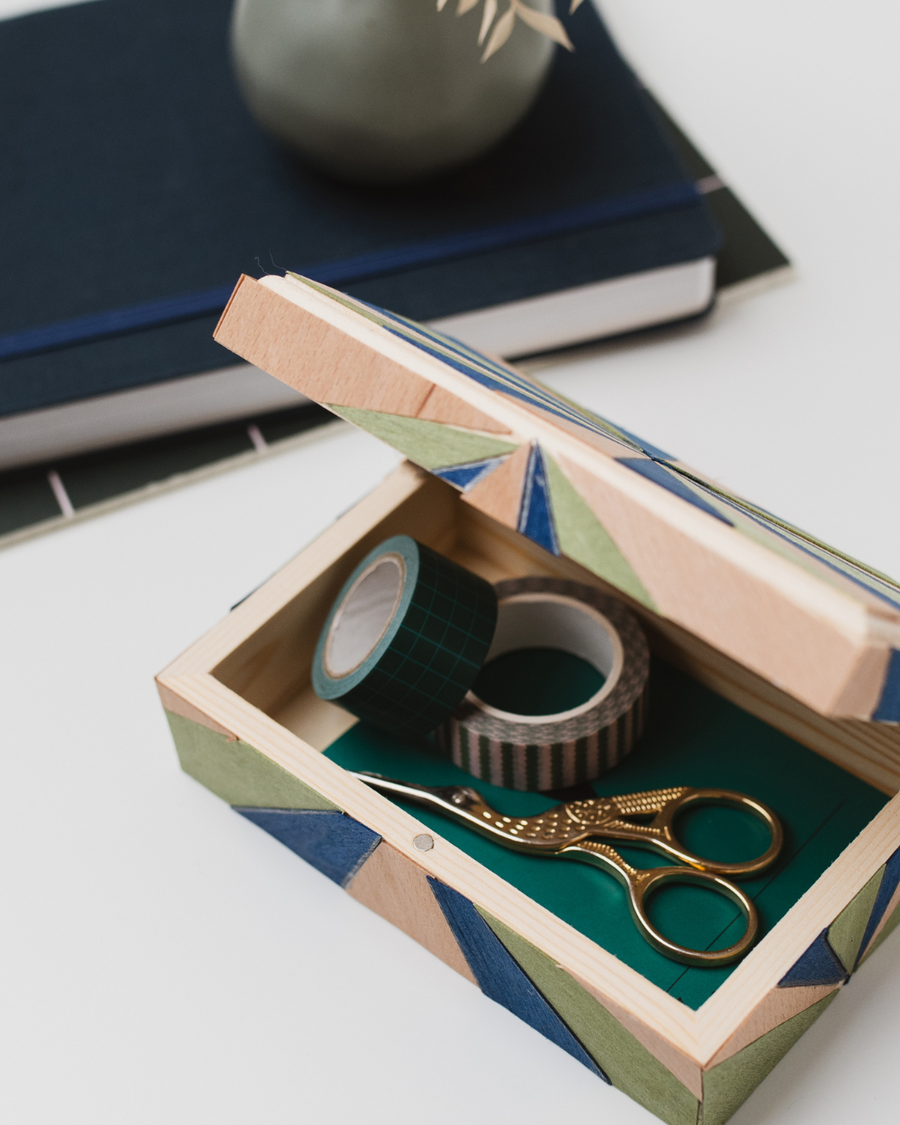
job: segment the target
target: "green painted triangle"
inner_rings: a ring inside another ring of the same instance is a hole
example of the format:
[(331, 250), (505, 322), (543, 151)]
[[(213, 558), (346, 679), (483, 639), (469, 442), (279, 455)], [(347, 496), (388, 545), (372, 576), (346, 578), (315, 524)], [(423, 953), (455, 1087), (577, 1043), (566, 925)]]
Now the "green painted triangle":
[(339, 810), (337, 806), (243, 741), (229, 739), (224, 735), (196, 722), (167, 711), (167, 717), (182, 767), (189, 774), (229, 804), (250, 807), (289, 809)]
[(427, 469), (437, 469), (514, 452), (518, 446), (491, 437), (468, 431), (459, 430), (440, 423), (352, 407), (327, 404), (330, 409), (355, 425), (366, 430), (401, 452), (415, 463)]
[(828, 942), (843, 964), (849, 974), (853, 972), (864, 935), (878, 892), (885, 869), (883, 865), (857, 894), (838, 916), (828, 929)]
[(477, 908), (484, 919), (543, 996), (610, 1079), (612, 1084), (670, 1125), (697, 1125), (699, 1100), (595, 999), (568, 974), (538, 949), (482, 909)]
[(606, 530), (555, 461), (544, 452), (559, 547), (562, 553), (651, 609), (657, 608), (639, 578)]
[(703, 1077), (702, 1125), (721, 1125), (725, 1123), (832, 1001), (841, 989), (837, 990), (767, 1033), (722, 1063), (706, 1072)]

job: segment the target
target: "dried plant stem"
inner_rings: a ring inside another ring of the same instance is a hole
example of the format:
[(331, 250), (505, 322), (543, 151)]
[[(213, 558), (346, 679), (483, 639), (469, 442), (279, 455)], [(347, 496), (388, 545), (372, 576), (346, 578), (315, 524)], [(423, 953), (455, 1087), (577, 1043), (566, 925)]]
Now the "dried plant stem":
[[(520, 0), (509, 0), (509, 8), (497, 19), (498, 0), (485, 0), (477, 42), (480, 47), (487, 40), (481, 61), (485, 62), (504, 45), (511, 35), (517, 18), (535, 30), (570, 50), (574, 49), (561, 21), (554, 16), (535, 10)], [(461, 16), (476, 8), (483, 0), (458, 0), (456, 15)], [(583, 0), (570, 0), (570, 14), (579, 7)], [(437, 0), (437, 10), (442, 12), (448, 0)]]

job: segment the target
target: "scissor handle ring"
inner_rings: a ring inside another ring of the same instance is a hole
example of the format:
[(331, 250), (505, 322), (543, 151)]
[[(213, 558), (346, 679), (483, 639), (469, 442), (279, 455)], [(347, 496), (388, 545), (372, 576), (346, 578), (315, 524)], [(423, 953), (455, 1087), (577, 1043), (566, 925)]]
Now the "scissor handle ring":
[[(689, 788), (681, 795), (668, 802), (665, 807), (654, 819), (653, 828), (659, 831), (665, 840), (666, 852), (684, 863), (703, 871), (736, 877), (756, 874), (770, 866), (780, 853), (784, 840), (783, 828), (779, 819), (771, 809), (760, 801), (739, 792), (715, 788)], [(739, 863), (722, 863), (697, 856), (682, 847), (674, 833), (674, 818), (687, 807), (700, 804), (726, 805), (742, 809), (750, 813), (766, 825), (771, 835), (770, 845), (764, 853), (754, 859)]]
[[(648, 943), (665, 956), (690, 966), (711, 967), (727, 965), (743, 957), (755, 942), (759, 927), (757, 911), (753, 903), (742, 890), (721, 876), (689, 867), (662, 867), (631, 872), (628, 882), (630, 909), (636, 925)], [(745, 931), (738, 941), (725, 949), (709, 951), (690, 949), (671, 941), (652, 924), (645, 908), (645, 901), (666, 883), (685, 883), (702, 884), (727, 898), (739, 907), (746, 921)]]

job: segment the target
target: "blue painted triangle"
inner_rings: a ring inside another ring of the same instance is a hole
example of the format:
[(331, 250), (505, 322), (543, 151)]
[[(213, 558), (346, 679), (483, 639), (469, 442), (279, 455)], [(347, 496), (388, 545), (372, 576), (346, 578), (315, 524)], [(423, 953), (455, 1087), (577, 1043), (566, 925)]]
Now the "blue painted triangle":
[(555, 555), (560, 554), (551, 506), (549, 485), (543, 457), (539, 446), (535, 442), (531, 451), (523, 489), (518, 521), (517, 530)]
[(690, 488), (672, 471), (655, 461), (643, 458), (617, 458), (617, 462), (650, 480), (728, 525), (733, 526), (732, 522)]
[(849, 975), (828, 942), (826, 929), (820, 934), (779, 982), (779, 988), (835, 984), (843, 983)]
[(900, 722), (900, 651), (893, 649), (889, 662), (885, 680), (878, 705), (872, 717), (876, 721)]
[(595, 1062), (486, 923), (470, 901), (448, 886), (429, 876), (428, 880), (437, 901), (465, 957), (483, 992), (562, 1048), (609, 1084), (609, 1078)]
[(863, 957), (874, 932), (883, 917), (892, 897), (900, 884), (900, 848), (886, 862), (883, 876), (860, 947), (856, 964)]
[(335, 882), (345, 887), (382, 840), (379, 835), (342, 812), (313, 810), (275, 809), (233, 806), (237, 812), (263, 829)]
[(497, 468), (507, 459), (508, 455), (504, 455), (432, 470), (432, 474), (451, 483), (465, 492), (472, 488)]

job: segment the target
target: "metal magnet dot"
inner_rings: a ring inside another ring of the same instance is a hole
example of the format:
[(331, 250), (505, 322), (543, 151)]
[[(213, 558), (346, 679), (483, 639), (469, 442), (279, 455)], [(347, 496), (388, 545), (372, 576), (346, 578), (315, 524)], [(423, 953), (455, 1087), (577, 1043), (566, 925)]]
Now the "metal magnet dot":
[(433, 849), (434, 845), (434, 838), (428, 834), (421, 834), (414, 838), (413, 844), (415, 848), (420, 851), (429, 851)]

